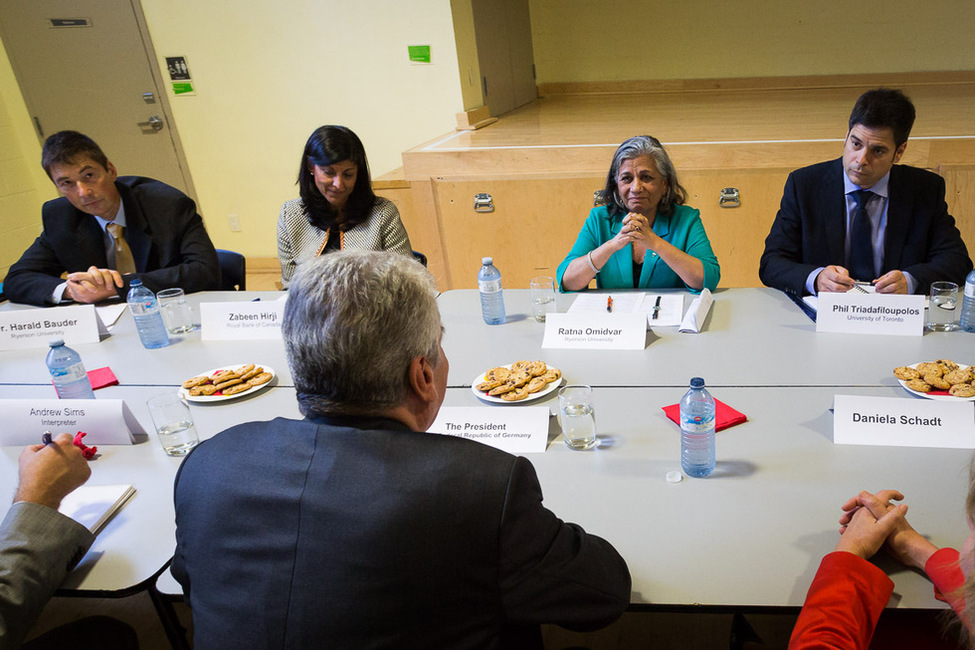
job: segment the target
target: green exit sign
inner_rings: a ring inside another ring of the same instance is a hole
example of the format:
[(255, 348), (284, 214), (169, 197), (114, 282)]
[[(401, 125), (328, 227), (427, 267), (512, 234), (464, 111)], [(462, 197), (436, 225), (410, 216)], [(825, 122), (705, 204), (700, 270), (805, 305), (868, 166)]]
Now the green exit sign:
[(412, 63), (416, 63), (431, 64), (431, 45), (408, 45), (409, 58)]

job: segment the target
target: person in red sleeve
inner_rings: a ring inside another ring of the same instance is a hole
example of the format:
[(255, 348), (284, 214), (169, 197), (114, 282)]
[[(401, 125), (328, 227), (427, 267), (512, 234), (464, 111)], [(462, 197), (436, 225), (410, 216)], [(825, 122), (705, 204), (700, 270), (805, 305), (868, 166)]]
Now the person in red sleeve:
[(891, 504), (904, 496), (896, 490), (883, 490), (875, 494), (864, 491), (842, 505), (841, 536), (834, 551), (825, 556), (812, 583), (790, 640), (789, 650), (830, 649), (867, 649), (879, 618), (893, 591), (893, 583), (882, 570), (868, 561), (883, 545), (892, 557), (910, 567), (924, 571), (934, 584), (938, 596), (946, 600), (965, 623), (965, 595), (962, 588), (975, 558), (975, 530), (971, 521), (975, 510), (975, 483), (971, 483), (967, 504), (970, 527), (973, 531), (962, 548), (962, 553), (950, 548), (939, 548), (920, 535), (906, 520), (907, 506)]

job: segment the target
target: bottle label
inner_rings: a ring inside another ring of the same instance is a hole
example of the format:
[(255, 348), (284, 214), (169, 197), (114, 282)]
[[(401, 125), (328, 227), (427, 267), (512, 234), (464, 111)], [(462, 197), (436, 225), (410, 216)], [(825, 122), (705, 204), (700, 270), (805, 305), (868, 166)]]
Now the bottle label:
[(482, 292), (491, 293), (497, 292), (502, 290), (501, 282), (500, 278), (496, 280), (482, 280), (478, 282), (479, 286), (479, 290)]
[(966, 282), (964, 292), (964, 296), (971, 298), (975, 298), (975, 282)]
[(87, 376), (83, 364), (77, 363), (71, 366), (63, 368), (51, 368), (50, 370), (51, 378), (68, 381), (74, 381)]

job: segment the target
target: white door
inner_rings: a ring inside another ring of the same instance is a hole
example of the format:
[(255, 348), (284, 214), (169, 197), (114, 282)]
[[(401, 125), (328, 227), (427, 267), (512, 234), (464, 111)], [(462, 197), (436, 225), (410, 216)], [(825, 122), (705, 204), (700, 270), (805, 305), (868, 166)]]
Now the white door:
[(191, 181), (181, 160), (178, 138), (172, 127), (161, 78), (138, 0), (1, 0), (0, 5), (0, 33), (41, 142), (51, 134), (61, 130), (76, 130), (92, 137), (116, 166), (120, 175), (148, 176), (170, 184), (192, 195)]

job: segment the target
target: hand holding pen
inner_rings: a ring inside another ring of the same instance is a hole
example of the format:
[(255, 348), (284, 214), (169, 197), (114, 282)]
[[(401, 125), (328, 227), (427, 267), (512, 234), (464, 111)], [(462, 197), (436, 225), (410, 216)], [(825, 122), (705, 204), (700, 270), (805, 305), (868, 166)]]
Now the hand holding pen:
[(85, 482), (92, 473), (81, 449), (74, 445), (74, 437), (65, 433), (54, 437), (49, 444), (32, 445), (25, 448), (18, 459), (20, 480), (13, 502), (24, 501), (36, 503), (57, 509), (63, 497)]

